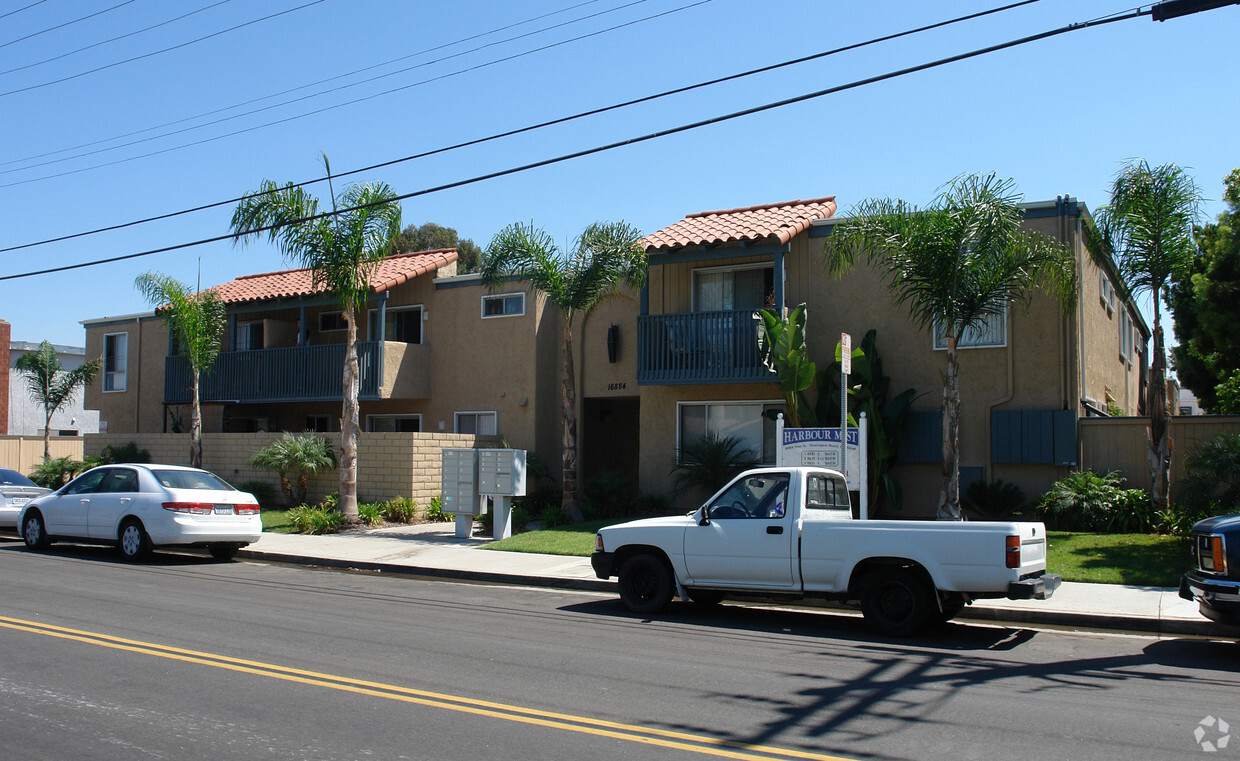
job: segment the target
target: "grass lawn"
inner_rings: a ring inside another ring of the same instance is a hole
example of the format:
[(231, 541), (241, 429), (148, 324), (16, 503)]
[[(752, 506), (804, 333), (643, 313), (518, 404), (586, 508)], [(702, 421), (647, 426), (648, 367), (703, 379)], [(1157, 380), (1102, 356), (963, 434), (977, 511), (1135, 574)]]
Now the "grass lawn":
[(601, 527), (621, 522), (624, 520), (598, 520), (547, 529), (525, 532), (500, 541), (485, 545), (482, 549), (587, 557), (594, 552), (594, 534)]
[(263, 531), (267, 532), (282, 533), (294, 533), (293, 527), (287, 516), (287, 510), (263, 509), (260, 514), (263, 526)]
[[(1180, 577), (1189, 565), (1189, 546), (1187, 538), (1137, 534), (1096, 534), (1065, 532), (1049, 532), (1048, 570), (1061, 575), (1067, 581), (1171, 587), (1178, 586)], [(594, 533), (601, 527), (619, 522), (603, 520), (522, 533), (501, 541), (485, 545), (483, 549), (575, 556), (589, 556), (594, 550)]]
[(1051, 531), (1049, 535), (1048, 571), (1061, 574), (1065, 581), (1126, 584), (1130, 585), (1172, 587), (1178, 586), (1181, 575), (1190, 567), (1189, 540), (1182, 537), (1136, 534), (1097, 534)]

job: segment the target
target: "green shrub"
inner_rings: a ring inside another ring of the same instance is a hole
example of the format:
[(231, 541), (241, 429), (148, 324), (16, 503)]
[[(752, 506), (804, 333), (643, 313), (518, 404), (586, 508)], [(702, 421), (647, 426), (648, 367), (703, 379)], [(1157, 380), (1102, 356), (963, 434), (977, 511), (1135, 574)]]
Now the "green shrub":
[(255, 497), (262, 508), (268, 509), (276, 506), (275, 495), (276, 497), (276, 489), (270, 484), (266, 482), (257, 480), (250, 480), (235, 485), (239, 491), (250, 493)]
[(545, 507), (538, 517), (543, 528), (551, 528), (557, 526), (569, 524), (569, 518), (561, 504), (554, 504)]
[(1119, 497), (1122, 479), (1118, 472), (1112, 472), (1102, 475), (1089, 471), (1075, 471), (1054, 484), (1043, 497), (1037, 508), (1043, 520), (1052, 530), (1105, 532)]
[(436, 494), (429, 502), (426, 512), (426, 520), (433, 522), (445, 522), (454, 520), (456, 516), (444, 512), (442, 508), (442, 494)]
[(332, 508), (300, 506), (287, 511), (287, 517), (297, 533), (314, 534), (324, 534), (337, 532), (343, 524), (345, 519), (344, 514)]
[(115, 447), (110, 444), (104, 446), (99, 455), (89, 456), (84, 459), (85, 470), (105, 464), (134, 463), (150, 463), (150, 454), (148, 450), (140, 449), (136, 443), (131, 441), (119, 447)]
[(511, 514), (511, 528), (514, 533), (524, 531), (531, 519), (530, 515), (522, 508), (514, 505)]
[(337, 462), (336, 455), (332, 444), (325, 438), (313, 433), (296, 434), (285, 432), (281, 438), (259, 449), (249, 460), (251, 467), (260, 468), (278, 473), (282, 490), (290, 505), (298, 505), (305, 502), (309, 486), (309, 478), (320, 472), (336, 468)]
[(1162, 522), (1153, 507), (1150, 496), (1146, 491), (1139, 489), (1118, 490), (1106, 528), (1107, 533), (1156, 533), (1162, 530)]
[(634, 511), (637, 516), (642, 517), (658, 516), (675, 514), (677, 512), (670, 498), (664, 494), (650, 494), (644, 493), (638, 495), (634, 503)]
[(748, 450), (742, 448), (743, 443), (738, 437), (720, 437), (710, 432), (705, 436), (682, 443), (678, 460), (673, 463), (672, 472), (677, 490), (701, 492), (710, 495), (722, 487), (738, 474), (759, 464), (757, 458)]
[(494, 518), (494, 513), (489, 509), (488, 511), (477, 516), (475, 516), (475, 521), (481, 524), (489, 534), (493, 530)]
[(1187, 537), (1191, 532), (1192, 527), (1196, 522), (1221, 513), (1216, 505), (1208, 505), (1204, 508), (1191, 506), (1181, 503), (1174, 503), (1157, 513), (1160, 530), (1170, 534)]
[(990, 482), (980, 481), (972, 483), (966, 490), (962, 500), (963, 506), (991, 520), (1000, 520), (1019, 515), (1026, 502), (1023, 490), (1017, 485), (1001, 480), (995, 480)]
[(40, 486), (52, 489), (58, 489), (81, 472), (86, 469), (85, 464), (75, 461), (68, 457), (46, 459), (36, 466), (28, 475), (31, 480)]
[(586, 520), (610, 519), (626, 516), (631, 510), (634, 496), (631, 482), (615, 471), (603, 471), (587, 479), (583, 483), (581, 506), (582, 517)]
[(1186, 459), (1186, 475), (1178, 486), (1176, 501), (1182, 503), (1189, 511), (1204, 512), (1213, 515), (1240, 511), (1240, 434), (1222, 434), (1211, 441), (1201, 443), (1193, 448)]
[(388, 521), (407, 524), (412, 523), (418, 518), (418, 504), (409, 498), (401, 496), (388, 500), (381, 505), (383, 517)]
[(327, 494), (317, 506), (324, 509), (333, 510), (338, 509), (339, 497), (339, 490)]
[(385, 522), (382, 505), (378, 503), (359, 503), (358, 508), (359, 520), (364, 524), (368, 526), (382, 526)]

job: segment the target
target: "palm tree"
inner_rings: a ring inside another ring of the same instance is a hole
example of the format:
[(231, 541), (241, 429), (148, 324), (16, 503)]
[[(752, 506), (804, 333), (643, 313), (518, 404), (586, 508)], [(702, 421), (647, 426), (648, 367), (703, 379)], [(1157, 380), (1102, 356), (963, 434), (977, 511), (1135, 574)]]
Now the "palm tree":
[[(282, 437), (257, 451), (249, 461), (251, 466), (277, 472), (280, 478), (281, 488), (289, 501), (290, 508), (305, 504), (309, 483), (309, 477), (337, 466), (335, 453), (327, 440), (312, 433), (296, 434), (285, 432)], [(295, 474), (293, 482), (289, 478), (290, 472)]]
[(946, 367), (943, 390), (943, 459), (938, 511), (939, 519), (961, 520), (958, 447), (960, 402), (957, 353), (958, 340), (968, 331), (980, 329), (990, 316), (1003, 313), (1008, 303), (1031, 300), (1034, 286), (1045, 285), (1067, 306), (1075, 291), (1075, 270), (1071, 255), (1060, 243), (1022, 228), (1021, 200), (1011, 181), (989, 176), (966, 175), (949, 182), (930, 206), (920, 209), (901, 200), (869, 199), (855, 207), (851, 216), (835, 226), (824, 247), (827, 265), (837, 275), (851, 268), (860, 254), (881, 274), (897, 302), (907, 306), (916, 325), (942, 332), (946, 339)]
[(517, 223), (502, 230), (490, 243), (480, 269), (482, 283), (493, 289), (510, 276), (524, 280), (530, 289), (544, 294), (563, 319), (561, 404), (563, 424), (562, 483), (564, 512), (574, 521), (581, 521), (581, 514), (577, 504), (577, 434), (576, 389), (572, 351), (572, 324), (576, 313), (587, 314), (622, 283), (639, 288), (646, 280), (646, 257), (639, 230), (625, 223), (592, 223), (578, 238), (570, 253), (564, 255), (545, 231)]
[(1151, 167), (1145, 160), (1125, 165), (1113, 182), (1110, 204), (1102, 208), (1094, 215), (1096, 227), (1088, 238), (1093, 258), (1108, 257), (1116, 263), (1124, 289), (1131, 295), (1149, 293), (1153, 304), (1154, 343), (1147, 385), (1147, 408), (1150, 419), (1148, 460), (1151, 476), (1151, 500), (1156, 509), (1166, 508), (1169, 499), (1171, 448), (1166, 381), (1166, 359), (1159, 305), (1171, 280), (1179, 280), (1191, 266), (1196, 249), (1192, 227), (1198, 219), (1201, 195), (1192, 178), (1174, 163)]
[(337, 296), (346, 320), (347, 343), (343, 372), (343, 402), (341, 426), (340, 508), (350, 523), (358, 521), (357, 494), (357, 442), (360, 430), (358, 402), (359, 366), (357, 351), (357, 313), (365, 308), (372, 291), (369, 279), (401, 233), (401, 212), (394, 189), (382, 182), (349, 185), (337, 198), (332, 187), (329, 161), (322, 156), (332, 198), (331, 212), (320, 212), (318, 199), (290, 183), (283, 186), (265, 179), (257, 192), (244, 197), (234, 212), (230, 226), (236, 241), (242, 242), (265, 233), (270, 241), (277, 244), (285, 258), (312, 270), (314, 284)]
[(135, 278), (135, 286), (151, 304), (155, 305), (160, 316), (168, 326), (179, 354), (187, 360), (191, 369), (192, 400), (190, 434), (190, 466), (202, 468), (203, 452), (201, 431), (200, 374), (214, 364), (220, 350), (222, 337), (226, 326), (226, 307), (213, 291), (196, 292), (187, 285), (165, 274), (150, 271)]
[(44, 441), (44, 460), (50, 459), (50, 423), (52, 416), (69, 402), (76, 391), (91, 383), (101, 368), (102, 359), (89, 360), (71, 371), (65, 371), (52, 344), (45, 339), (34, 351), (21, 356), (14, 365), (15, 369), (24, 376), (31, 399), (45, 409)]

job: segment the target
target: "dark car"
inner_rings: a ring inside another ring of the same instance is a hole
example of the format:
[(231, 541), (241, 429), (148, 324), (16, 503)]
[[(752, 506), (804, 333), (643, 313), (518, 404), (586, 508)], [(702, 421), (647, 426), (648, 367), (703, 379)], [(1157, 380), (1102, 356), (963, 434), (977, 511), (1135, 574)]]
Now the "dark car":
[(1200, 521), (1193, 526), (1191, 538), (1195, 567), (1183, 576), (1179, 593), (1182, 598), (1199, 602), (1200, 612), (1207, 618), (1219, 623), (1240, 627), (1240, 513), (1215, 517)]
[(15, 470), (0, 468), (0, 527), (7, 528), (16, 527), (20, 512), (31, 499), (48, 493), (52, 490), (37, 485), (25, 476)]

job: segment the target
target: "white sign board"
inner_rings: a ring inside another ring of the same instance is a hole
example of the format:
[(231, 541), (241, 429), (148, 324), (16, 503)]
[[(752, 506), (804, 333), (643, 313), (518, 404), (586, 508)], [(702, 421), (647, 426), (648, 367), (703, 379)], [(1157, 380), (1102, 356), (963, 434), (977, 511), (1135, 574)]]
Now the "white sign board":
[[(789, 466), (805, 466), (820, 467), (843, 472), (840, 461), (840, 428), (783, 428), (780, 444), (779, 464)], [(846, 475), (849, 491), (860, 491), (862, 473), (859, 428), (848, 428), (846, 441), (848, 464)]]
[(852, 352), (851, 343), (851, 334), (841, 333), (841, 371), (843, 375), (851, 375), (851, 356)]

